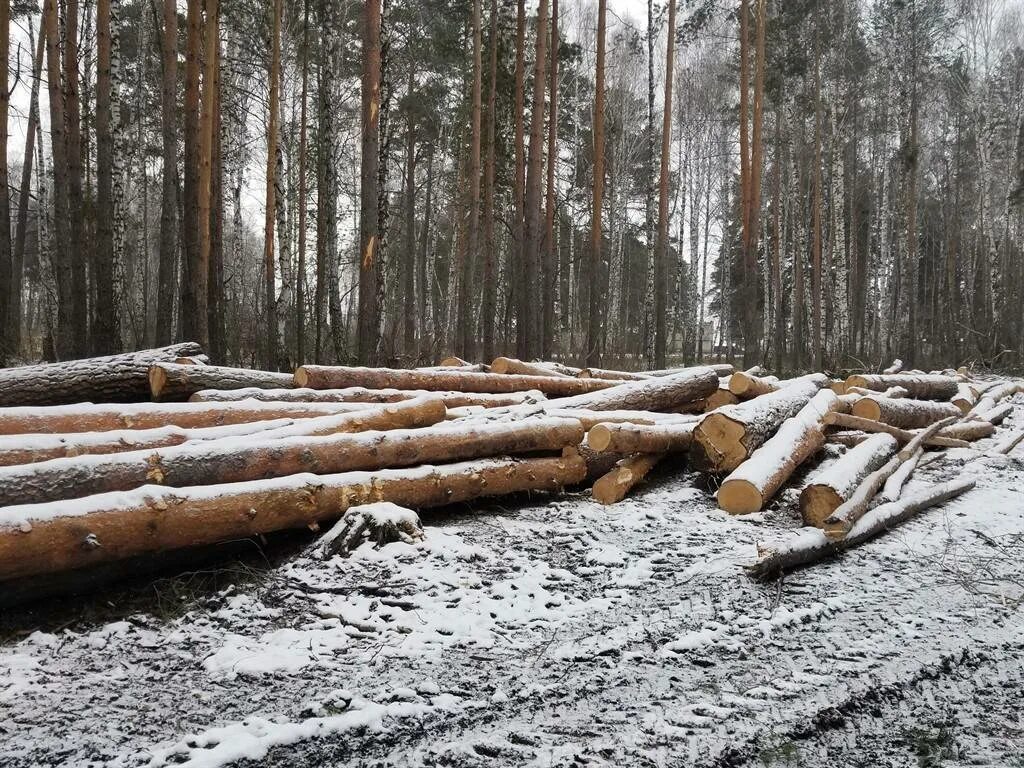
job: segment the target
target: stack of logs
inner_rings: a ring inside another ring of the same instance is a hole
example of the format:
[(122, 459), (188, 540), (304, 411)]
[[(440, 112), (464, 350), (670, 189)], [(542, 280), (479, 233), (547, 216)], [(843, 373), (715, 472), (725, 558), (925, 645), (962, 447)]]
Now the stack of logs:
[[(591, 485), (594, 499), (607, 504), (618, 502), (660, 462), (677, 467), (683, 454), (692, 468), (724, 477), (717, 495), (720, 508), (735, 515), (760, 511), (799, 468), (832, 442), (846, 447), (846, 453), (810, 477), (799, 496), (803, 521), (821, 534), (809, 548), (823, 554), (863, 539), (866, 531), (966, 490), (968, 483), (948, 484), (902, 499), (900, 489), (927, 449), (960, 446), (991, 436), (1013, 406), (1002, 402), (1024, 388), (1017, 380), (977, 381), (966, 372), (858, 374), (840, 383), (818, 373), (780, 381), (759, 368), (737, 373), (727, 364), (632, 373), (499, 357), (487, 366), (450, 358), (435, 367), (411, 369), (303, 366), (291, 374), (212, 366), (194, 344), (137, 353), (0, 371), (0, 580), (79, 568), (127, 557), (248, 537), (288, 528), (317, 526), (360, 504), (382, 500), (420, 509), (492, 496)], [(790, 548), (768, 550), (754, 572), (759, 576), (808, 561)], [(1009, 452), (1024, 434), (1010, 434), (996, 448)]]

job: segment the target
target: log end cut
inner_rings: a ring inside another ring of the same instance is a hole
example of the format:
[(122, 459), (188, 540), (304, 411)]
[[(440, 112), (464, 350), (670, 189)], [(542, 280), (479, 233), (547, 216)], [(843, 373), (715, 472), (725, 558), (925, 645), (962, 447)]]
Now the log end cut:
[(881, 407), (877, 401), (869, 397), (865, 397), (857, 401), (852, 407), (852, 415), (861, 418), (869, 419), (873, 421), (881, 421)]
[(800, 501), (801, 514), (805, 525), (820, 528), (826, 519), (831, 516), (844, 500), (835, 489), (828, 485), (816, 484), (810, 484), (801, 492)]
[(727, 513), (737, 515), (754, 513), (761, 510), (764, 500), (760, 491), (752, 482), (742, 479), (729, 479), (722, 484), (718, 491), (717, 498), (719, 507)]

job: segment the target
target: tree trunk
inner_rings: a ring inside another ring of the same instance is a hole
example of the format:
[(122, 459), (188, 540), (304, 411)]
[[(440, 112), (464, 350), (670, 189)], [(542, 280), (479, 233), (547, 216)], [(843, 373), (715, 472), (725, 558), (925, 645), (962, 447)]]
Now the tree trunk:
[(594, 143), (593, 153), (592, 214), (587, 270), (588, 292), (589, 296), (584, 359), (587, 366), (599, 366), (601, 357), (601, 320), (604, 310), (602, 306), (603, 296), (599, 288), (603, 266), (601, 221), (602, 217), (604, 175), (605, 59), (607, 0), (598, 0), (598, 16), (593, 129)]
[(202, 260), (201, 242), (201, 230), (208, 230), (208, 223), (199, 219), (200, 181), (200, 63), (203, 44), (202, 25), (202, 0), (187, 0), (187, 17), (184, 117), (184, 200), (182, 213), (184, 254), (182, 265), (179, 321), (181, 338), (197, 341), (206, 348), (209, 344), (207, 301), (208, 289), (208, 263)]
[[(547, 148), (547, 164), (544, 244), (542, 268), (543, 297), (542, 302), (542, 335), (540, 353), (542, 358), (547, 359), (551, 357), (555, 333), (555, 298), (559, 260), (555, 232), (556, 200), (556, 173), (558, 162), (558, 83), (559, 33), (558, 29), (559, 13), (559, 0), (551, 0), (551, 32), (549, 81), (548, 85), (549, 101)], [(559, 300), (565, 303), (568, 296), (560, 296)]]
[(215, 136), (216, 85), (219, 43), (218, 34), (219, 0), (204, 0), (206, 15), (203, 31), (203, 84), (201, 96), (198, 147), (197, 211), (198, 231), (198, 257), (197, 268), (204, 271), (202, 311), (206, 314), (204, 319), (206, 346), (210, 344), (211, 331), (209, 295), (212, 287), (210, 277), (212, 258), (211, 224), (213, 165), (213, 151)]
[(952, 416), (962, 416), (961, 410), (955, 405), (948, 402), (937, 402), (904, 398), (896, 399), (881, 397), (864, 397), (853, 406), (852, 413), (856, 417), (879, 421), (903, 429), (911, 429), (925, 427), (938, 420)]
[(821, 314), (822, 274), (821, 258), (822, 240), (822, 122), (820, 31), (818, 27), (820, 11), (815, 10), (814, 50), (815, 61), (814, 66), (814, 165), (812, 173), (813, 192), (812, 207), (812, 332), (813, 369), (821, 371), (823, 367), (823, 347)]
[(496, 150), (498, 70), (498, 0), (492, 0), (490, 7), (489, 45), (490, 49), (486, 122), (486, 153), (484, 163), (483, 202), (483, 235), (484, 261), (481, 314), (482, 355), (484, 359), (492, 359), (495, 352), (495, 322), (497, 287), (497, 246), (494, 229), (494, 191), (496, 167)]
[(178, 187), (177, 152), (177, 70), (178, 24), (176, 3), (172, 0), (163, 0), (163, 34), (161, 40), (162, 68), (161, 113), (162, 139), (162, 178), (160, 236), (156, 322), (156, 343), (165, 345), (171, 342), (173, 327), (173, 308), (175, 293), (175, 266), (177, 258), (177, 209)]
[(526, 347), (526, 327), (522, 313), (527, 294), (524, 272), (524, 206), (525, 170), (526, 163), (524, 131), (525, 125), (525, 0), (517, 0), (516, 41), (515, 53), (513, 118), (514, 166), (512, 201), (513, 216), (511, 228), (512, 234), (512, 247), (510, 259), (511, 304), (516, 310), (516, 351), (519, 356), (528, 358)]
[(267, 402), (330, 402), (387, 403), (427, 397), (439, 400), (449, 409), (477, 406), (490, 408), (543, 402), (543, 397), (537, 392), (485, 393), (470, 393), (455, 391), (442, 391), (391, 389), (372, 389), (361, 387), (352, 387), (340, 389), (321, 389), (299, 388), (281, 389), (248, 387), (238, 389), (205, 389), (196, 392), (189, 397), (189, 402), (236, 402), (242, 400), (255, 400)]
[(278, 126), (280, 105), (281, 31), (282, 0), (272, 0), (270, 25), (271, 33), (271, 55), (268, 86), (269, 90), (268, 116), (264, 234), (264, 289), (266, 320), (265, 336), (266, 348), (265, 365), (277, 371), (279, 344), (282, 340), (278, 326), (277, 303), (275, 281), (276, 277), (274, 252), (275, 244), (275, 220), (277, 201), (277, 178)]
[(664, 100), (659, 185), (658, 226), (654, 265), (655, 269), (654, 316), (655, 331), (654, 338), (654, 358), (656, 367), (664, 367), (666, 363), (667, 341), (667, 318), (666, 314), (667, 294), (668, 227), (669, 223), (668, 199), (669, 195), (670, 150), (672, 119), (672, 92), (674, 68), (674, 57), (676, 0), (669, 0)]
[[(10, 195), (7, 153), (8, 142), (10, 92), (8, 83), (9, 68), (6, 64), (0, 68), (0, 364), (4, 364), (12, 351), (12, 321), (20, 321), (11, 314), (11, 299), (14, 292), (11, 234)], [(0, 51), (4, 57), (4, 62), (10, 62), (10, 0), (1, 0), (0, 5)]]
[[(115, 211), (113, 194), (114, 178), (114, 140), (112, 130), (112, 74), (111, 0), (98, 0), (96, 8), (97, 62), (96, 99), (96, 146), (97, 180), (96, 242), (94, 258), (94, 277), (96, 285), (96, 305), (93, 309), (92, 338), (92, 350), (94, 354), (113, 354), (120, 348), (120, 319), (115, 277), (119, 272), (116, 261), (114, 230)], [(3, 203), (0, 197), (0, 219), (2, 215)]]
[[(598, 410), (617, 410), (628, 409), (658, 411), (670, 411), (694, 401), (708, 396), (718, 388), (718, 377), (714, 369), (706, 367), (686, 368), (676, 373), (647, 380), (626, 382), (600, 390), (559, 400), (557, 408), (572, 408)], [(602, 381), (593, 379), (581, 379), (577, 381)], [(604, 381), (605, 385), (615, 383), (610, 381)]]
[(308, 84), (310, 46), (309, 23), (309, 0), (303, 0), (302, 43), (302, 73), (301, 80), (298, 173), (298, 243), (296, 289), (296, 362), (299, 366), (305, 362), (305, 330), (306, 324), (305, 305), (307, 226), (307, 119)]
[(359, 217), (360, 257), (358, 292), (358, 356), (361, 363), (371, 365), (377, 361), (380, 338), (380, 311), (379, 302), (381, 276), (379, 260), (379, 218), (378, 214), (381, 87), (381, 0), (369, 0), (364, 4), (361, 95), (362, 93), (360, 211)]
[(79, 0), (65, 0), (63, 76), (68, 198), (67, 216), (70, 222), (71, 306), (71, 319), (70, 338), (73, 344), (72, 350), (75, 355), (88, 354), (88, 304), (86, 263), (89, 250), (86, 235), (81, 136), (81, 111), (78, 36), (79, 32)]

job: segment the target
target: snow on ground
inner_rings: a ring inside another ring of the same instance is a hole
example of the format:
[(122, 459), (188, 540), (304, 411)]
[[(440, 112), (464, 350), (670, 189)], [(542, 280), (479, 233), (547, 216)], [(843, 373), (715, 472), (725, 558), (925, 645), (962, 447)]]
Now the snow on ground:
[[(754, 558), (755, 542), (797, 525), (792, 491), (765, 513), (733, 519), (716, 509), (701, 480), (678, 465), (664, 467), (644, 490), (610, 508), (576, 497), (491, 502), (470, 513), (422, 515), (427, 537), (422, 542), (360, 547), (351, 558), (320, 561), (311, 549), (230, 588), (195, 595), (177, 611), (126, 612), (106, 624), (72, 616), (41, 631), (28, 619), (0, 644), (0, 766), (250, 766), (351, 765), (554, 766), (1024, 765), (1024, 723), (1018, 710), (1024, 683), (1024, 449), (1009, 458), (959, 450), (920, 469), (910, 484), (949, 479), (964, 471), (977, 477), (978, 488), (841, 557), (766, 584), (752, 583), (741, 569)], [(1024, 426), (1024, 408), (1019, 407), (1010, 426)]]

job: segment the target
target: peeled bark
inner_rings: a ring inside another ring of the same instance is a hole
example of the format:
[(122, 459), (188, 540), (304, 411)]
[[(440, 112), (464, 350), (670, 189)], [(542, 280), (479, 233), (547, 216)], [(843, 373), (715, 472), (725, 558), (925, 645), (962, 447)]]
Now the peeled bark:
[(736, 469), (788, 419), (796, 415), (817, 393), (827, 380), (823, 374), (818, 377), (797, 383), (784, 389), (740, 404), (725, 406), (706, 415), (696, 428), (694, 449), (691, 454), (693, 464), (707, 471), (725, 473)]
[(825, 469), (815, 475), (801, 493), (800, 506), (804, 524), (817, 527), (850, 497), (865, 477), (880, 467), (897, 449), (900, 443), (889, 434), (877, 433), (861, 443)]
[(760, 511), (776, 492), (792, 475), (800, 464), (823, 447), (824, 441), (823, 417), (835, 409), (841, 407), (839, 400), (830, 389), (816, 392), (795, 415), (784, 422), (777, 433), (756, 450), (726, 478), (719, 489), (717, 498), (720, 508), (732, 514), (746, 514)]
[(925, 427), (941, 419), (961, 415), (960, 409), (952, 403), (910, 399), (893, 399), (875, 396), (863, 398), (853, 405), (852, 412), (854, 416), (883, 422), (890, 425), (905, 429), (911, 429)]
[(148, 375), (152, 400), (186, 400), (193, 394), (205, 389), (228, 390), (246, 388), (290, 388), (293, 383), (293, 376), (289, 374), (258, 370), (206, 365), (183, 365), (172, 363), (158, 363), (150, 367)]
[(622, 460), (613, 468), (595, 482), (592, 491), (593, 498), (603, 504), (614, 504), (623, 499), (637, 484), (643, 480), (646, 476), (663, 457), (663, 454), (638, 454)]
[(198, 355), (202, 351), (198, 344), (184, 343), (167, 347), (123, 354), (0, 370), (0, 406), (33, 405), (54, 405), (86, 401), (125, 402), (149, 399), (148, 367), (160, 361), (171, 361), (180, 356)]
[(265, 440), (252, 438), (231, 439), (152, 450), (54, 460), (33, 465), (0, 468), (0, 505), (40, 503), (113, 491), (126, 491), (148, 484), (181, 487), (247, 481), (309, 472), (319, 474), (409, 466), (419, 464), (540, 451), (556, 451), (579, 444), (585, 432), (575, 419), (538, 418), (505, 424), (454, 422), (423, 428), (293, 437)]
[(502, 393), (536, 390), (555, 396), (577, 395), (616, 386), (613, 382), (598, 380), (585, 380), (551, 376), (527, 376), (507, 374), (409, 370), (378, 368), (303, 366), (295, 370), (294, 381), (296, 386), (318, 389), (331, 389), (358, 386), (381, 389), (386, 388)]
[(849, 376), (846, 381), (847, 386), (854, 386), (879, 392), (883, 392), (889, 388), (896, 386), (903, 387), (912, 398), (948, 401), (957, 394), (959, 382), (954, 378), (942, 375), (920, 374), (891, 374), (875, 375), (864, 374)]
[(289, 528), (301, 528), (337, 517), (354, 505), (386, 500), (407, 507), (443, 506), (476, 498), (531, 491), (556, 491), (584, 480), (587, 466), (581, 457), (572, 454), (553, 458), (495, 459), (407, 469), (325, 475), (298, 475), (249, 483), (174, 489), (148, 486), (129, 493), (102, 494), (84, 499), (0, 510), (0, 579), (64, 570), (147, 553), (232, 540)]
[(280, 418), (308, 418), (362, 410), (365, 405), (350, 403), (284, 403), (252, 402), (212, 403), (142, 403), (119, 406), (86, 403), (75, 405), (39, 407), (16, 407), (0, 409), (0, 434), (95, 432), (116, 429), (148, 429), (171, 425), (187, 428), (194, 428), (234, 424)]
[(877, 507), (860, 520), (845, 538), (837, 541), (830, 539), (822, 530), (811, 528), (801, 529), (797, 536), (786, 541), (767, 545), (758, 545), (759, 561), (747, 570), (753, 578), (762, 579), (787, 570), (817, 562), (858, 545), (904, 522), (918, 512), (955, 497), (973, 488), (975, 484), (974, 479), (963, 479), (931, 486), (912, 495)]
[(228, 390), (211, 389), (198, 391), (189, 398), (189, 402), (236, 402), (242, 400), (252, 400), (282, 402), (328, 402), (383, 403), (397, 402), (422, 397), (431, 397), (439, 400), (449, 408), (457, 408), (471, 406), (498, 407), (543, 401), (543, 396), (540, 392), (486, 393), (467, 393), (455, 391), (442, 391), (352, 388), (323, 390), (304, 388), (282, 389), (264, 389), (248, 387), (242, 389)]
[(692, 443), (695, 422), (676, 424), (664, 424), (646, 425), (626, 422), (622, 423), (601, 422), (595, 425), (588, 430), (587, 441), (588, 445), (595, 450), (630, 454), (635, 453), (645, 453), (660, 454), (687, 451)]
[[(695, 400), (706, 398), (718, 388), (718, 377), (712, 367), (697, 367), (682, 370), (673, 374), (640, 381), (626, 382), (598, 391), (559, 400), (557, 404), (558, 408), (580, 408), (594, 410), (616, 410), (629, 409), (655, 411), (671, 411)], [(601, 380), (583, 379), (577, 381), (590, 381), (595, 383)], [(612, 383), (605, 380), (604, 385)]]

